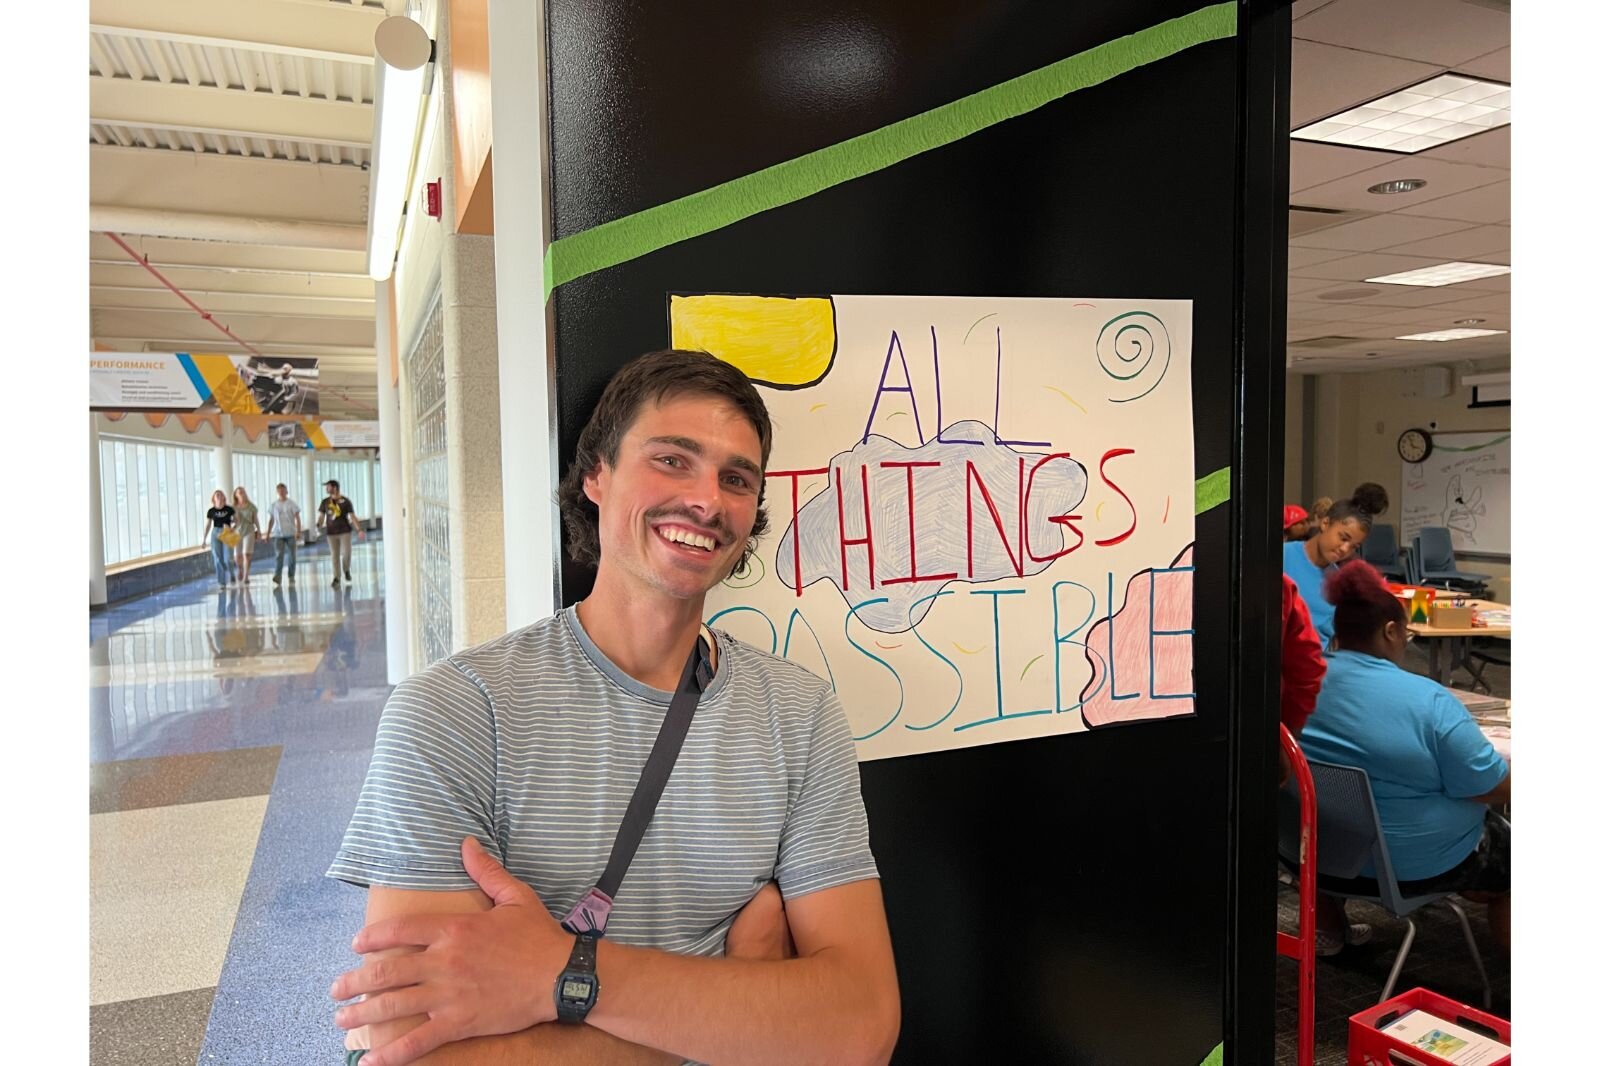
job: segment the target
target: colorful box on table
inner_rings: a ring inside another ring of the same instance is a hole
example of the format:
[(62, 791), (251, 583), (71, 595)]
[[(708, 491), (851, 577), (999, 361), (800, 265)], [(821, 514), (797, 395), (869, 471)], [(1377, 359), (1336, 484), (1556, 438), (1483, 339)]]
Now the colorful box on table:
[(1406, 611), (1408, 622), (1415, 624), (1428, 624), (1433, 617), (1434, 605), (1437, 590), (1430, 587), (1404, 584), (1390, 583), (1388, 588), (1401, 602)]

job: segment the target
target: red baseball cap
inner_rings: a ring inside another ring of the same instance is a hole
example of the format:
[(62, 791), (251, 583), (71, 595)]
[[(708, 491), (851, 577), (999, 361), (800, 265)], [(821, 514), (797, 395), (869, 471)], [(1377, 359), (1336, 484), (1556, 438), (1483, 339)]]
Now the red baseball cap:
[(1284, 505), (1283, 512), (1283, 529), (1287, 530), (1295, 524), (1306, 519), (1309, 515), (1305, 509), (1297, 505)]

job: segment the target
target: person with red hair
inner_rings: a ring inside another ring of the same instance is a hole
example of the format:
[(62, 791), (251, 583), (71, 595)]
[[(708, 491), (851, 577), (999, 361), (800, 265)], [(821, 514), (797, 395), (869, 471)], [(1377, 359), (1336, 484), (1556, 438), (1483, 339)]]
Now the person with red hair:
[[(1315, 709), (1300, 737), (1308, 759), (1363, 768), (1367, 773), (1402, 896), (1451, 891), (1488, 904), (1491, 929), (1503, 949), (1510, 948), (1510, 824), (1494, 808), (1510, 803), (1510, 769), (1451, 690), (1402, 666), (1409, 635), (1405, 611), (1380, 574), (1366, 562), (1350, 561), (1327, 576), (1325, 595), (1334, 608), (1333, 627), (1337, 649), (1326, 653), (1327, 669)], [(1371, 936), (1370, 926), (1350, 926), (1340, 901), (1326, 895), (1318, 900), (1318, 955), (1336, 954), (1346, 943), (1359, 944)], [(1376, 894), (1371, 868), (1348, 891)]]

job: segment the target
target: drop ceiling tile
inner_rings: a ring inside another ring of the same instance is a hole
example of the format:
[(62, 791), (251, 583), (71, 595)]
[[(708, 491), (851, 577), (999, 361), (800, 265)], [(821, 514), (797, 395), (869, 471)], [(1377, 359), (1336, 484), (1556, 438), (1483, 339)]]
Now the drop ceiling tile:
[(1295, 129), (1440, 73), (1443, 66), (1415, 62), (1348, 48), (1335, 47), (1297, 37), (1293, 42), (1290, 127)]
[(1293, 31), (1296, 38), (1450, 67), (1480, 57), (1492, 49), (1510, 46), (1510, 15), (1461, 0), (1406, 0), (1402, 4), (1387, 0), (1342, 0), (1295, 21)]
[(1442, 310), (1449, 311), (1459, 318), (1471, 314), (1486, 315), (1509, 318), (1512, 309), (1511, 294), (1476, 290), (1458, 293), (1459, 298), (1437, 306)]
[(1406, 330), (1398, 332), (1417, 332), (1423, 329), (1444, 329), (1453, 327), (1452, 313), (1442, 312), (1437, 308), (1386, 309), (1361, 319), (1365, 323), (1379, 325), (1394, 325), (1417, 326), (1417, 330)]
[(1420, 155), (1430, 159), (1466, 164), (1474, 166), (1500, 168), (1508, 171), (1504, 176), (1508, 177), (1511, 164), (1511, 124), (1506, 124), (1469, 137), (1430, 149)]
[(1438, 260), (1424, 257), (1395, 255), (1383, 253), (1365, 253), (1306, 267), (1298, 272), (1297, 276), (1303, 278), (1319, 278), (1331, 281), (1358, 282), (1368, 278), (1406, 271), (1434, 265)]
[(1511, 50), (1508, 46), (1458, 65), (1455, 69), (1462, 73), (1506, 83), (1511, 83)]
[(1290, 185), (1291, 193), (1381, 165), (1387, 161), (1387, 156), (1351, 147), (1300, 140), (1290, 140)]
[(1335, 279), (1310, 278), (1291, 275), (1288, 280), (1287, 288), (1288, 296), (1291, 301), (1306, 301), (1316, 293), (1342, 287), (1345, 283)]
[(1460, 286), (1422, 287), (1383, 284), (1376, 286), (1381, 291), (1377, 294), (1363, 299), (1364, 304), (1395, 308), (1429, 307), (1444, 304), (1458, 303), (1470, 297), (1460, 291)]
[(1319, 306), (1307, 306), (1297, 313), (1291, 312), (1290, 317), (1293, 322), (1318, 322), (1322, 323), (1341, 322), (1365, 317), (1346, 304), (1330, 302)]
[[(1373, 151), (1373, 155), (1388, 155), (1391, 161), (1383, 165), (1298, 192), (1295, 196), (1295, 203), (1314, 206), (1366, 211), (1397, 211), (1396, 199), (1402, 199), (1411, 207), (1439, 198), (1507, 180), (1510, 171), (1484, 166), (1474, 166), (1432, 158), (1441, 148), (1431, 152), (1409, 157)], [(1369, 187), (1380, 182), (1407, 179), (1424, 179), (1428, 184), (1420, 190), (1397, 197), (1366, 192)]]
[[(1414, 216), (1383, 214), (1316, 231), (1298, 239), (1299, 246), (1356, 252), (1375, 251), (1406, 242), (1421, 242), (1467, 229), (1465, 223)], [(1422, 251), (1411, 254), (1449, 254)]]
[(1482, 224), (1497, 224), (1510, 222), (1511, 213), (1510, 194), (1511, 181), (1500, 181), (1492, 184), (1397, 209), (1396, 214), (1474, 222)]
[[(1306, 248), (1292, 241), (1288, 250), (1288, 268), (1291, 273), (1296, 272), (1299, 268), (1326, 262), (1347, 256), (1349, 252), (1340, 249)], [(1309, 235), (1306, 239), (1311, 239)]]
[[(1502, 252), (1510, 246), (1510, 226), (1491, 225), (1462, 229), (1441, 235), (1390, 246), (1386, 250), (1395, 254), (1409, 254), (1440, 257), (1446, 260), (1509, 264), (1508, 258), (1492, 258), (1493, 254)], [(1397, 223), (1406, 216), (1390, 216), (1390, 221)]]
[(1292, 11), (1292, 18), (1297, 20), (1318, 9), (1325, 6), (1334, 0), (1294, 0)]
[(1453, 286), (1443, 287), (1447, 289), (1464, 290), (1480, 290), (1505, 293), (1511, 292), (1511, 275), (1506, 274), (1463, 282)]

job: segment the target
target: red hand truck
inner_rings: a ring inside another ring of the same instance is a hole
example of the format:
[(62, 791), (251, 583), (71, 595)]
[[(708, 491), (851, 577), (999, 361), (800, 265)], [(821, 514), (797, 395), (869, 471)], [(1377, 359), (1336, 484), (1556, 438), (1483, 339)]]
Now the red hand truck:
[(1316, 920), (1315, 916), (1317, 876), (1316, 871), (1317, 837), (1315, 788), (1309, 766), (1298, 743), (1288, 728), (1280, 723), (1280, 743), (1298, 785), (1300, 800), (1299, 861), (1299, 918), (1298, 935), (1292, 935), (1279, 930), (1276, 940), (1278, 954), (1298, 961), (1298, 993), (1297, 1066), (1313, 1066), (1315, 1055), (1314, 1029)]

